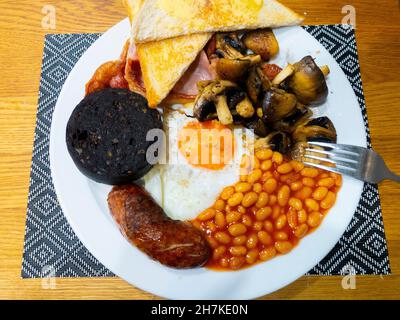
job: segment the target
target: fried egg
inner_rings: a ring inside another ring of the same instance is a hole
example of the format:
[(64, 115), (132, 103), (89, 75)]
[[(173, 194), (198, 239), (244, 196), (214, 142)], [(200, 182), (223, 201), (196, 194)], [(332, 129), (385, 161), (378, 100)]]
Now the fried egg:
[(144, 186), (170, 218), (178, 220), (188, 220), (193, 219), (203, 211), (213, 205), (219, 195), (224, 188), (239, 181), (240, 175), (240, 164), (242, 157), (247, 151), (242, 142), (246, 135), (246, 131), (226, 127), (215, 120), (201, 123), (185, 114), (191, 114), (191, 109), (178, 105), (177, 110), (164, 113), (164, 130), (167, 136), (168, 146), (167, 164), (157, 164), (144, 178)]

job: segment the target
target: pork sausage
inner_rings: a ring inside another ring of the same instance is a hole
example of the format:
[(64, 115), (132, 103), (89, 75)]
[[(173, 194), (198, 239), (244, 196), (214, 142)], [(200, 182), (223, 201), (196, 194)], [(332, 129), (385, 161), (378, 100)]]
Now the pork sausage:
[(131, 185), (117, 186), (113, 188), (108, 197), (108, 202), (110, 210), (121, 231), (125, 237), (142, 251), (152, 258), (169, 267), (181, 269), (200, 267), (207, 262), (211, 254), (211, 249), (205, 237), (202, 232), (186, 222), (173, 220), (168, 217), (163, 210), (145, 190), (137, 185), (133, 184)]

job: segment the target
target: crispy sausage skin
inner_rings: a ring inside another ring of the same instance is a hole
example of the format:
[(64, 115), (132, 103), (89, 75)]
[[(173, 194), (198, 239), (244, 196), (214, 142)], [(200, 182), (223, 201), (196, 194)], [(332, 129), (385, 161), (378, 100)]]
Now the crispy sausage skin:
[(110, 210), (121, 231), (127, 239), (141, 250), (152, 258), (169, 267), (181, 269), (200, 267), (208, 261), (211, 253), (211, 249), (207, 241), (201, 232), (186, 222), (173, 220), (168, 217), (163, 210), (144, 189), (139, 186), (132, 184), (133, 185), (118, 186), (113, 188), (108, 197), (108, 202)]

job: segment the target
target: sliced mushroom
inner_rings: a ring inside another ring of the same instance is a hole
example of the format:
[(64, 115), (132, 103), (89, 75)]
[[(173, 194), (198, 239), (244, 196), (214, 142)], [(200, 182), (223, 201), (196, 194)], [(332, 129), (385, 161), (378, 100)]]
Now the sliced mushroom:
[(282, 132), (276, 131), (271, 133), (265, 138), (266, 145), (267, 144), (273, 151), (277, 151), (283, 154), (287, 154), (290, 150), (291, 144), (291, 140), (289, 136)]
[(233, 118), (228, 105), (227, 101), (227, 97), (224, 95), (220, 95), (216, 97), (216, 109), (218, 118), (221, 123), (221, 124), (228, 125), (233, 123)]
[(281, 83), (287, 78), (292, 75), (295, 69), (294, 69), (293, 65), (289, 64), (279, 73), (278, 73), (272, 81), (273, 86), (277, 86)]
[(262, 97), (263, 92), (269, 90), (271, 87), (271, 83), (268, 78), (262, 70), (262, 65), (257, 65), (250, 68), (249, 75), (246, 81), (246, 86), (248, 95), (255, 104), (259, 104)]
[(279, 45), (271, 29), (267, 28), (265, 29), (260, 29), (247, 32), (243, 37), (242, 41), (246, 47), (262, 57), (263, 60), (267, 61), (276, 55), (279, 51)]
[(307, 105), (314, 104), (318, 104), (323, 103), (326, 99), (328, 95), (328, 90), (324, 75), (311, 56), (306, 56), (300, 61), (294, 64), (294, 73), (288, 80), (287, 85), (296, 96), (298, 100), (302, 103)]
[(216, 36), (216, 54), (220, 57), (231, 59), (235, 59), (242, 58), (246, 54), (246, 50), (238, 37), (236, 33), (218, 33)]
[(201, 122), (219, 118), (218, 117), (216, 108), (217, 96), (223, 93), (225, 89), (237, 87), (235, 83), (229, 81), (221, 80), (213, 80), (207, 86), (205, 82), (197, 85), (204, 88), (200, 92), (196, 98), (193, 109), (193, 113), (196, 119), (197, 119)]
[(292, 137), (295, 142), (318, 141), (337, 143), (337, 135), (336, 130), (331, 120), (327, 117), (318, 117), (320, 118), (309, 119), (299, 125), (294, 131)]
[(272, 132), (271, 131), (262, 120), (257, 117), (254, 117), (243, 125), (247, 128), (253, 131), (257, 136), (264, 138), (262, 137), (265, 137)]
[(273, 123), (282, 119), (294, 112), (297, 104), (297, 100), (295, 95), (288, 93), (283, 90), (275, 88), (272, 88), (266, 92), (262, 100), (262, 119), (267, 123)]
[(236, 110), (239, 115), (244, 118), (251, 118), (255, 113), (255, 112), (254, 108), (248, 97), (246, 95), (245, 99), (244, 99), (236, 105)]
[(218, 75), (221, 79), (225, 79), (235, 81), (240, 79), (246, 73), (252, 63), (248, 60), (240, 59), (233, 59), (221, 58), (216, 61), (215, 65), (216, 71)]
[(300, 103), (297, 103), (295, 110), (291, 114), (280, 120), (274, 123), (273, 122), (273, 127), (275, 130), (282, 131), (288, 133), (292, 133), (298, 125), (299, 124), (303, 122), (307, 119), (311, 117), (313, 113), (310, 108), (309, 108), (305, 106)]

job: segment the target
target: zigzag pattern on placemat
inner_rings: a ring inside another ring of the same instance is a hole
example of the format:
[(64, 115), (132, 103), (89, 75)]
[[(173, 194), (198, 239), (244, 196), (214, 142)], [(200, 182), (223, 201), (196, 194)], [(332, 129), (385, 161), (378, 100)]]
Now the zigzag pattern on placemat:
[[(49, 138), (52, 115), (60, 91), (69, 73), (80, 57), (99, 36), (99, 34), (77, 34), (73, 35), (50, 35), (46, 36), (39, 96), (39, 103), (33, 153), (24, 250), (22, 269), (22, 277), (27, 278), (42, 277), (48, 270), (43, 268), (51, 266), (57, 277), (95, 277), (112, 276), (113, 274), (108, 270), (89, 253), (76, 236), (66, 220), (58, 203), (51, 177), (49, 162)], [(345, 233), (333, 250), (315, 267), (308, 274), (330, 275), (341, 273), (344, 267), (351, 265), (358, 274), (390, 274), (389, 260), (383, 226), (378, 190), (376, 186), (366, 184), (357, 210)], [(366, 127), (369, 146), (370, 142), (369, 129), (361, 80), (354, 31), (337, 26), (309, 26), (304, 28), (328, 49), (342, 68), (353, 87), (358, 99)]]

